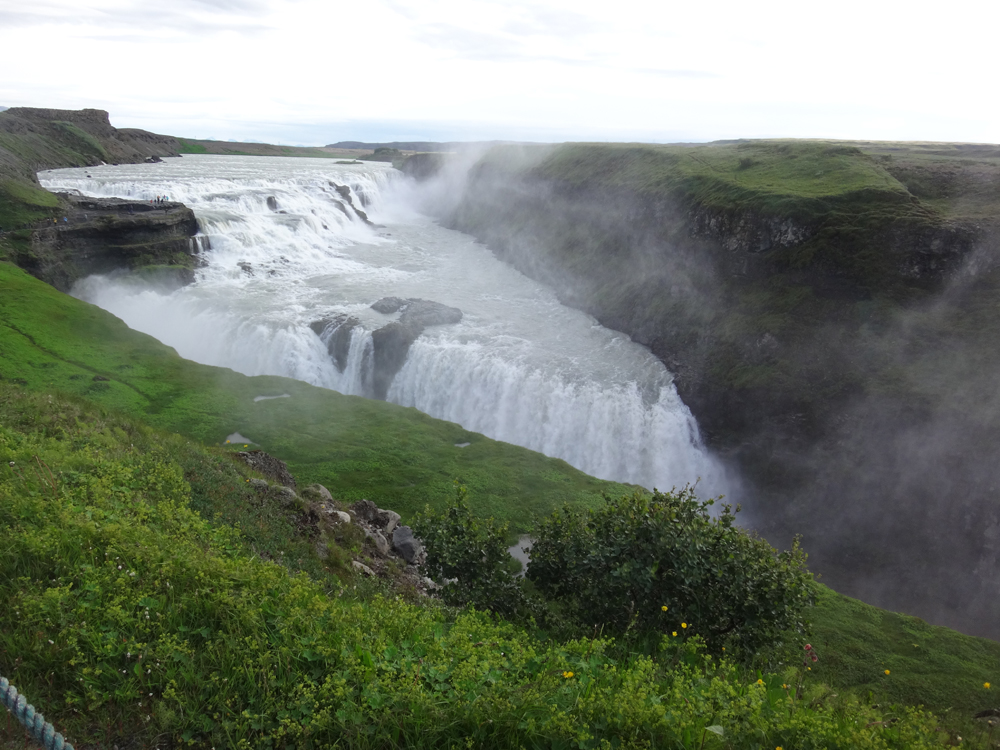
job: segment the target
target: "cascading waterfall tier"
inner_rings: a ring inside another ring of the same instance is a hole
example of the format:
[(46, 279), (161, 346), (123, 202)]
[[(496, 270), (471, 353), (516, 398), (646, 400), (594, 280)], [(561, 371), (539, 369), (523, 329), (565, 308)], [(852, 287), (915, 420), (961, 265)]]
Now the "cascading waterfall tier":
[[(329, 160), (201, 155), (169, 160), (162, 164), (108, 166), (50, 171), (39, 175), (45, 188), (153, 201), (159, 195), (188, 204), (197, 215), (202, 235), (197, 238), (203, 265), (194, 284), (178, 290), (150, 288), (128, 277), (91, 277), (78, 283), (73, 293), (116, 314), (133, 328), (153, 335), (189, 359), (250, 374), (285, 375), (351, 395), (381, 396), (374, 366), (378, 333), (399, 323), (406, 310), (371, 305), (384, 297), (425, 300), (460, 312), (445, 324), (424, 326), (408, 345), (402, 365), (381, 388), (387, 399), (496, 438), (561, 458), (594, 476), (664, 489), (698, 481), (703, 496), (727, 492), (724, 470), (702, 447), (695, 420), (678, 396), (669, 372), (648, 350), (558, 302), (551, 291), (500, 262), (472, 238), (441, 227), (411, 208), (412, 187), (385, 164), (336, 165)], [(331, 346), (337, 322), (350, 319), (350, 328)]]

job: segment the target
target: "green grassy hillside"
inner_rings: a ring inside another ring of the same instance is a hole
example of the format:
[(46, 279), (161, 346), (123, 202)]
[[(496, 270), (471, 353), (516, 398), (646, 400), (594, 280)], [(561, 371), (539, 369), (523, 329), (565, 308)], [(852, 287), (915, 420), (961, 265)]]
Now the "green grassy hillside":
[[(589, 477), (560, 460), (466, 431), (457, 425), (430, 418), (414, 409), (343, 395), (282, 377), (247, 377), (227, 369), (202, 366), (184, 359), (149, 336), (134, 332), (111, 314), (61, 293), (8, 264), (0, 264), (0, 377), (34, 390), (47, 389), (74, 394), (210, 445), (220, 445), (236, 431), (286, 462), (303, 483), (322, 482), (346, 501), (365, 498), (408, 515), (425, 504), (442, 505), (452, 494), (456, 478), (469, 487), (479, 511), (510, 521), (515, 531), (527, 527), (533, 513), (544, 514), (565, 502), (596, 503), (603, 492), (617, 492), (622, 486)], [(254, 402), (257, 396), (285, 395), (292, 397)]]
[[(649, 655), (632, 654), (609, 640), (586, 639), (564, 642), (469, 611), (406, 602), (286, 559), (296, 552), (289, 538), (254, 539), (256, 523), (272, 523), (291, 538), (296, 532), (278, 516), (255, 509), (239, 530), (220, 521), (234, 500), (258, 506), (247, 486), (252, 475), (219, 449), (209, 449), (80, 401), (0, 383), (0, 606), (6, 614), (0, 634), (0, 669), (80, 747), (101, 746), (348, 747), (747, 748), (926, 748), (948, 739), (934, 718), (901, 706), (874, 708), (851, 697), (836, 697), (806, 670), (759, 674), (700, 656), (696, 638), (667, 638)], [(18, 731), (0, 725), (0, 738), (17, 738)]]

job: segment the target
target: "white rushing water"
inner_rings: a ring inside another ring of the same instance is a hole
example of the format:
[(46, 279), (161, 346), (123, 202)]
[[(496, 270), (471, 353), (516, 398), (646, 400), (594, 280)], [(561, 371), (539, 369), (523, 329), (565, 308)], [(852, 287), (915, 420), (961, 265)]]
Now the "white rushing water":
[[(48, 189), (147, 200), (163, 194), (189, 205), (197, 214), (204, 248), (196, 283), (175, 291), (139, 287), (123, 278), (89, 277), (74, 287), (74, 294), (119, 316), (132, 328), (151, 334), (192, 360), (246, 373), (289, 376), (348, 394), (369, 395), (371, 332), (399, 316), (377, 313), (369, 306), (384, 296), (424, 298), (463, 310), (461, 323), (429, 327), (415, 342), (389, 390), (388, 399), (492, 437), (558, 457), (595, 476), (665, 489), (701, 480), (700, 495), (716, 495), (727, 491), (723, 469), (702, 447), (695, 421), (676, 393), (669, 371), (645, 348), (595, 322), (590, 316), (561, 305), (551, 291), (502, 263), (469, 236), (439, 226), (410, 207), (402, 176), (384, 164), (338, 165), (329, 160), (202, 155), (168, 160), (161, 164), (106, 166), (43, 172), (38, 177)], [(338, 314), (354, 315), (363, 325), (354, 331), (346, 367), (341, 373), (309, 323)], [(368, 226), (342, 199), (335, 186), (349, 186), (352, 204), (367, 212), (375, 227)]]

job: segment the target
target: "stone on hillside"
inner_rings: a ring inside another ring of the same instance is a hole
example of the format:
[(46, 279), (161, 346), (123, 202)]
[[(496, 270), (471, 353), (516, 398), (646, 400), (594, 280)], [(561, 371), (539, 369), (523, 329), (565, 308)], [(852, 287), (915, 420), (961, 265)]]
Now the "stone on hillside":
[(316, 483), (308, 486), (301, 491), (302, 498), (316, 502), (332, 502), (333, 498), (328, 489), (323, 485)]
[(356, 516), (361, 521), (369, 523), (373, 523), (379, 511), (378, 507), (371, 501), (363, 499), (354, 503), (350, 509)]
[(422, 564), (424, 560), (424, 551), (420, 542), (413, 533), (412, 529), (408, 526), (398, 526), (394, 531), (392, 537), (393, 547), (407, 563), (417, 565)]
[(272, 486), (271, 493), (283, 506), (292, 506), (297, 502), (298, 497), (293, 489), (282, 486)]
[(382, 557), (388, 557), (390, 553), (391, 548), (389, 543), (385, 536), (378, 530), (369, 530), (365, 529), (365, 534), (367, 538), (371, 540), (377, 551)]
[(371, 568), (364, 564), (356, 560), (351, 562), (354, 569), (369, 577), (375, 577), (375, 572)]
[(380, 510), (377, 519), (377, 525), (383, 528), (386, 535), (390, 537), (401, 519), (400, 514), (390, 510)]
[(247, 465), (266, 477), (287, 487), (294, 489), (296, 485), (295, 480), (289, 472), (285, 463), (261, 450), (239, 451), (235, 455)]

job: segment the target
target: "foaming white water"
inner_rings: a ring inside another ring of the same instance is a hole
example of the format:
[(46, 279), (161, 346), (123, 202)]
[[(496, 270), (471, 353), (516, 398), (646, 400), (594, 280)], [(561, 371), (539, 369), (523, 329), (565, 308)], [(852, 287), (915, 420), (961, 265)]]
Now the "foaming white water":
[[(372, 332), (399, 316), (376, 313), (369, 305), (384, 296), (419, 297), (462, 309), (462, 323), (430, 327), (414, 344), (388, 392), (388, 399), (496, 438), (558, 457), (595, 476), (662, 488), (701, 480), (703, 495), (727, 491), (723, 469), (702, 447), (693, 417), (677, 395), (670, 373), (644, 348), (600, 326), (591, 317), (560, 305), (551, 292), (495, 259), (489, 251), (465, 235), (442, 228), (412, 209), (412, 187), (395, 184), (394, 172), (383, 164), (335, 165), (326, 160), (198, 156), (158, 164), (59, 170), (39, 175), (47, 188), (147, 200), (163, 194), (192, 206), (207, 241), (196, 283), (176, 291), (140, 287), (127, 278), (91, 277), (78, 284), (73, 293), (116, 314), (132, 327), (153, 335), (190, 359), (251, 374), (285, 375), (353, 395), (371, 396)], [(316, 320), (347, 316), (356, 318), (343, 371), (335, 365), (324, 341), (308, 326)], [(358, 211), (367, 211), (374, 226), (365, 222)]]

